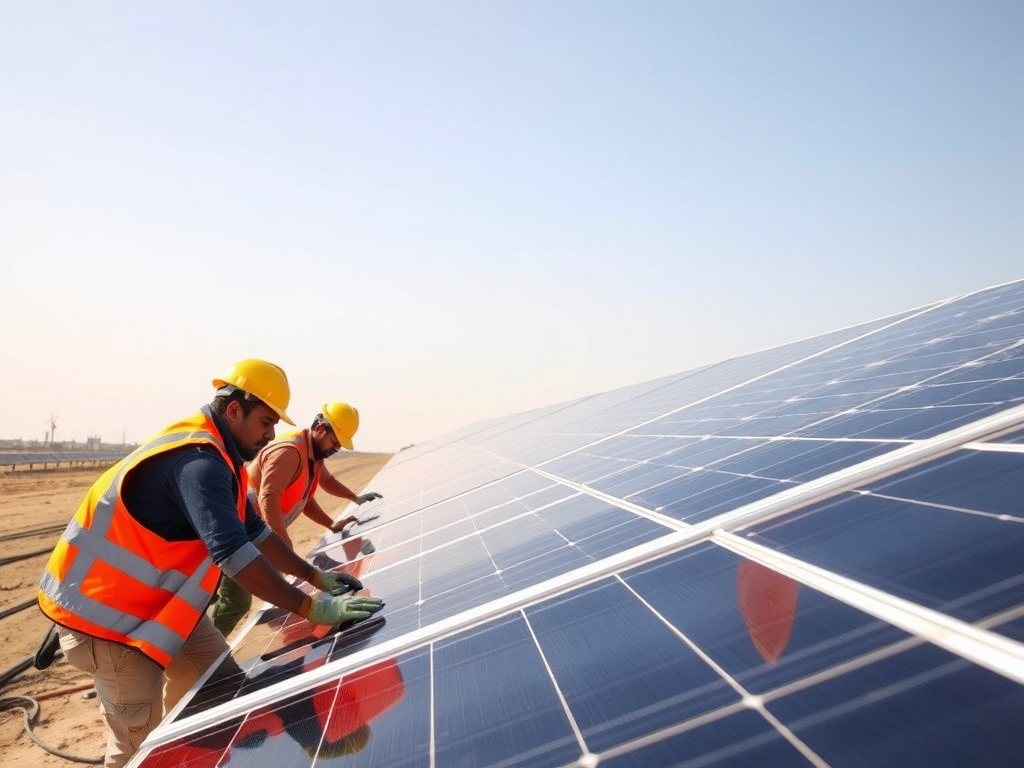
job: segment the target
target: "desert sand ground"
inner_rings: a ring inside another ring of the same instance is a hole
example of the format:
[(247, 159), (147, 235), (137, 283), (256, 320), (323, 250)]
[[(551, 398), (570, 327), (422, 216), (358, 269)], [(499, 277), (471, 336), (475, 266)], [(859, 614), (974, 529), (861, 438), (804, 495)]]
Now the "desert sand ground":
[[(0, 614), (34, 598), (35, 586), (52, 546), (89, 487), (104, 468), (0, 471), (0, 561), (32, 554), (14, 562), (0, 564)], [(35, 734), (53, 749), (82, 758), (102, 758), (105, 744), (104, 730), (96, 698), (85, 698), (90, 679), (71, 667), (59, 655), (55, 663), (43, 672), (32, 667), (14, 676), (0, 688), (0, 699), (24, 695), (38, 700), (40, 711)], [(0, 675), (4, 675), (33, 654), (51, 625), (35, 605), (0, 618)], [(24, 729), (24, 710), (8, 709), (0, 712), (0, 754), (5, 768), (43, 768), (51, 766), (70, 766), (77, 763), (51, 754), (33, 742)], [(352, 453), (329, 458), (327, 468), (353, 491), (372, 490), (371, 480), (392, 455)], [(304, 554), (318, 540), (325, 530), (302, 515), (288, 530), (297, 551)], [(317, 497), (324, 509), (336, 519), (346, 502), (320, 492)], [(11, 534), (41, 530), (50, 529), (36, 535), (11, 538)]]

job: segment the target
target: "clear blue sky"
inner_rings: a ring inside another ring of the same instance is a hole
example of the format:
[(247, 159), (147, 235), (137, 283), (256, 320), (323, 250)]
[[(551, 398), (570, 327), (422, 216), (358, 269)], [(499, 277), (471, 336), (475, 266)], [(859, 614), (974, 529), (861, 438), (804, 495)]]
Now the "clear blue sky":
[(474, 422), (661, 376), (1024, 276), (1024, 2), (949, 0), (841, 2), (518, 0), (502, 2), (61, 2), (0, 0), (0, 438), (41, 439), (54, 413), (58, 440), (138, 441), (210, 399), (210, 379), (235, 358), (264, 357), (285, 367), (293, 386), (292, 416), (305, 425), (325, 400), (348, 400), (362, 412), (357, 449), (391, 451)]

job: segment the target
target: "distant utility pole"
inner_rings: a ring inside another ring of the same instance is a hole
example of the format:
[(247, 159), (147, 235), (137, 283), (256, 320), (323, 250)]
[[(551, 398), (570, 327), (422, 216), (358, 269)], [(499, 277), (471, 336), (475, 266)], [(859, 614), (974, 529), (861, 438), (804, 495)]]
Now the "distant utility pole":
[(49, 443), (52, 447), (54, 443), (54, 436), (56, 427), (56, 423), (55, 418), (51, 411), (49, 426)]

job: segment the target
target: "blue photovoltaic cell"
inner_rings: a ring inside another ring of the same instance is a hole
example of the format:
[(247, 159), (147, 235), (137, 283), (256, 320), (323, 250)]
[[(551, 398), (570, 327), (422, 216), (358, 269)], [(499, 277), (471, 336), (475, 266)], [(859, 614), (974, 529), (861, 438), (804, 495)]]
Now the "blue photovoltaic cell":
[[(521, 617), (514, 615), (438, 644), (434, 650), (437, 764), (448, 766), (503, 765), (557, 766), (572, 761), (579, 753), (579, 748), (551, 680), (544, 675), (538, 650)], [(474, 691), (502, 691), (502, 696), (473, 696)]]
[(994, 630), (1018, 642), (1024, 642), (1024, 616), (1019, 616), (1011, 621), (1002, 622), (995, 625)]
[(686, 730), (679, 734), (601, 761), (602, 768), (649, 768), (653, 766), (679, 766), (692, 765), (711, 768), (809, 768), (813, 764), (762, 717), (748, 710), (741, 711)]
[(839, 442), (782, 440), (763, 446), (759, 446), (716, 463), (712, 466), (718, 470), (796, 482), (805, 482), (893, 450), (899, 444), (846, 441)]
[(708, 543), (623, 573), (625, 583), (750, 692), (758, 694), (829, 669), (905, 638), (905, 633), (769, 569)]
[[(1024, 281), (702, 368), (476, 425), (396, 454), (372, 483), (385, 497), (362, 507), (347, 533), (327, 535), (310, 556), (318, 565), (353, 572), (387, 607), (373, 619), (335, 633), (272, 608), (242, 632), (233, 654), (242, 671), (216, 675), (185, 702), (173, 739), (154, 731), (136, 766), (386, 766), (440, 768), (715, 766), (741, 768), (1016, 765), (1024, 751), (1024, 645), (1024, 454), (1024, 422), (1009, 410), (1024, 402)], [(904, 456), (896, 452), (991, 415), (1009, 413), (1001, 432), (967, 439), (1001, 451), (953, 446), (912, 466), (887, 465), (873, 478), (782, 506), (775, 494)], [(959, 623), (1002, 643), (1006, 661), (971, 650), (971, 642), (934, 645), (925, 638), (957, 635)], [(908, 633), (900, 601), (939, 612), (945, 623), (920, 636)], [(814, 568), (852, 581), (853, 592), (838, 590)], [(730, 516), (755, 501), (765, 519)], [(689, 526), (713, 519), (716, 535)], [(881, 605), (870, 587), (890, 597)]]
[(709, 470), (699, 470), (684, 474), (677, 480), (663, 486), (632, 494), (629, 500), (691, 523), (706, 520), (744, 504), (779, 492), (789, 485), (780, 481), (756, 477), (735, 475)]
[[(737, 700), (737, 694), (618, 581), (607, 581), (526, 611), (528, 618), (562, 692), (592, 752), (642, 736), (677, 721), (704, 713)], [(636, 647), (636, 637), (644, 637), (642, 653)]]
[(1024, 443), (1024, 430), (1016, 430), (1004, 435), (993, 439), (992, 442), (1001, 443), (1013, 443), (1015, 444)]
[[(836, 499), (752, 528), (745, 535), (789, 554), (921, 604), (970, 622), (1022, 605), (1024, 570), (1020, 553), (1024, 551), (1024, 517), (1000, 518), (1022, 486), (1021, 460), (1014, 454), (966, 451), (937, 461), (882, 482), (873, 490), (880, 495), (845, 494)], [(969, 498), (962, 495), (965, 483), (975, 489)], [(915, 500), (917, 494), (929, 497)]]
[(1006, 408), (1006, 403), (995, 403), (988, 405), (971, 404), (960, 406), (941, 406), (924, 413), (921, 408), (900, 409), (896, 408), (879, 408), (849, 416), (838, 417), (820, 425), (802, 430), (799, 436), (826, 438), (897, 439), (924, 439), (966, 424)]
[(997, 515), (1013, 515), (1018, 523), (1024, 523), (1024, 499), (1021, 492), (1024, 487), (1024, 454), (1006, 452), (965, 450), (918, 468), (867, 486), (873, 493)]
[(671, 482), (687, 471), (677, 467), (661, 465), (655, 461), (648, 461), (628, 467), (620, 467), (606, 475), (588, 482), (589, 487), (601, 493), (625, 499), (645, 490), (659, 487)]
[(965, 766), (1009, 766), (1018, 764), (1021, 753), (1020, 715), (1024, 708), (1024, 687), (929, 645), (924, 644), (848, 674), (837, 674), (814, 686), (769, 703), (767, 708), (830, 765), (858, 768), (875, 768), (881, 765), (961, 768)]

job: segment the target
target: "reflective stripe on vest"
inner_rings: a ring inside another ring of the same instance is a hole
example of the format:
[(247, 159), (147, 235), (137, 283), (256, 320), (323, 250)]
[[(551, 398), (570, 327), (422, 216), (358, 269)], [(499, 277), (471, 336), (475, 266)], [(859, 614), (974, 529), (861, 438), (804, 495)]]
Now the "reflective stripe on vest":
[[(127, 510), (120, 496), (126, 474), (145, 460), (163, 452), (186, 445), (212, 445), (230, 468), (233, 464), (213, 420), (201, 413), (170, 427), (105, 472), (93, 485), (55, 547), (39, 584), (39, 606), (52, 620), (73, 630), (135, 647), (165, 668), (204, 614), (219, 578), (219, 569), (213, 564), (203, 540), (168, 541), (139, 524)], [(239, 519), (244, 521), (247, 474), (243, 466), (235, 474), (238, 491), (236, 502)]]

